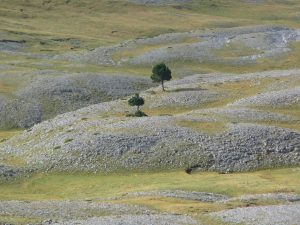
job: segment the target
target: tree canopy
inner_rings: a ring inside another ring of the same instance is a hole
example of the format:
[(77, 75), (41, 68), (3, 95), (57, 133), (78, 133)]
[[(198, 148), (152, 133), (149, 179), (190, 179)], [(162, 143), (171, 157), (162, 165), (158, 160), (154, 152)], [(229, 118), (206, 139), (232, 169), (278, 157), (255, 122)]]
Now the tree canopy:
[(164, 81), (168, 81), (172, 79), (172, 73), (170, 69), (163, 63), (160, 63), (153, 67), (152, 72), (151, 78), (153, 81), (154, 82), (161, 82), (163, 91), (165, 90), (164, 85)]
[(128, 104), (131, 106), (137, 106), (137, 111), (139, 111), (139, 107), (143, 105), (144, 105), (145, 102), (143, 98), (138, 95), (140, 94), (135, 94), (135, 96), (134, 96), (128, 100)]

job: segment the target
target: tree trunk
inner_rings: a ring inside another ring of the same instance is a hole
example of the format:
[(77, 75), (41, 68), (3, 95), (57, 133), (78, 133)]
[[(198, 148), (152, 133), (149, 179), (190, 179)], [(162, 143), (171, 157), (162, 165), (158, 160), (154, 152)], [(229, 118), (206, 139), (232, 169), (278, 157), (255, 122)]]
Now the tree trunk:
[(164, 85), (164, 81), (162, 80), (161, 82), (162, 86), (162, 90), (165, 91)]
[(137, 106), (137, 113), (139, 111), (139, 107), (141, 106)]

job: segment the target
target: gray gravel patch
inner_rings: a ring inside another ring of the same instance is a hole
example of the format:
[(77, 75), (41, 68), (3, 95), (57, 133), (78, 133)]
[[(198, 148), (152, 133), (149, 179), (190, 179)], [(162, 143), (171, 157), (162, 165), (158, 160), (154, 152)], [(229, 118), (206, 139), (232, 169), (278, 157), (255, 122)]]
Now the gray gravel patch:
[(296, 87), (291, 89), (278, 91), (263, 93), (252, 97), (248, 97), (243, 99), (241, 99), (229, 105), (237, 106), (242, 105), (246, 105), (267, 106), (272, 106), (277, 107), (279, 106), (284, 107), (282, 106), (296, 105), (300, 106), (300, 87)]
[(71, 111), (90, 105), (102, 102), (109, 101), (124, 97), (141, 91), (153, 86), (153, 85), (149, 79), (135, 77), (131, 76), (113, 75), (85, 74), (79, 74), (65, 75), (53, 77), (49, 77), (50, 73), (46, 72), (46, 77), (40, 78), (14, 93), (14, 99), (10, 100), (6, 99), (0, 102), (0, 128), (13, 128), (18, 127), (23, 128), (27, 128), (31, 127), (35, 124), (65, 112)]
[(244, 107), (224, 107), (222, 108), (218, 108), (203, 110), (194, 110), (191, 114), (195, 116), (197, 115), (197, 113), (213, 115), (228, 119), (233, 122), (257, 122), (261, 121), (270, 122), (276, 122), (280, 121), (285, 122), (299, 122), (300, 124), (300, 118), (298, 118), (281, 114), (277, 113), (274, 113), (261, 110), (248, 108)]
[[(56, 55), (53, 59), (59, 59), (73, 61), (115, 66), (127, 63), (134, 65), (149, 64), (153, 64), (161, 62), (193, 60), (197, 62), (207, 62), (239, 65), (256, 63), (256, 59), (278, 57), (285, 53), (291, 51), (288, 44), (291, 42), (300, 40), (300, 31), (283, 27), (269, 26), (250, 26), (248, 27), (243, 27), (222, 29), (214, 31), (194, 31), (190, 32), (159, 35), (158, 37), (133, 40), (129, 40), (114, 46), (96, 48), (90, 51), (75, 53), (72, 52), (61, 55)], [(230, 44), (237, 44), (254, 49), (258, 52), (245, 56), (240, 56), (225, 59), (217, 56), (216, 51)], [(137, 55), (132, 58), (123, 58), (118, 61), (113, 60), (113, 54), (127, 50), (131, 50), (143, 45), (152, 45), (155, 44), (165, 44), (165, 46)], [(195, 43), (187, 43), (183, 40), (187, 38), (195, 38)], [(163, 2), (161, 1), (146, 1), (149, 2)]]
[(115, 217), (111, 217), (93, 218), (83, 221), (84, 220), (70, 221), (59, 223), (54, 223), (54, 225), (73, 225), (77, 224), (84, 225), (148, 225), (152, 224), (159, 225), (194, 225), (199, 224), (188, 216), (174, 215), (170, 215), (165, 214), (161, 215), (127, 215)]
[(147, 214), (153, 212), (143, 207), (121, 204), (101, 203), (81, 201), (36, 201), (32, 202), (16, 201), (0, 201), (0, 214), (6, 216), (10, 216), (30, 218), (34, 218), (49, 219), (47, 218), (62, 220), (83, 219), (92, 217), (96, 216), (111, 215), (134, 214), (144, 213)]
[[(274, 27), (260, 26), (262, 27), (231, 28), (211, 33), (199, 33), (198, 37), (202, 39), (202, 42), (190, 43), (185, 43), (181, 45), (171, 45), (150, 51), (132, 58), (133, 59), (128, 59), (128, 63), (136, 65), (139, 64), (152, 64), (164, 61), (166, 62), (180, 60), (180, 61), (189, 60), (195, 60), (198, 62), (207, 62), (231, 64), (237, 65), (244, 64), (255, 63), (258, 58), (270, 58), (277, 57), (289, 51), (288, 43), (292, 41), (299, 41), (300, 33), (298, 30), (293, 30), (281, 27)], [(217, 55), (215, 51), (220, 49), (229, 45), (230, 44), (237, 44), (254, 49), (258, 53), (253, 53), (247, 56), (239, 56), (225, 59)]]
[[(197, 74), (181, 78), (182, 79), (173, 80), (169, 82), (170, 85), (176, 87), (192, 87), (196, 84), (221, 84), (227, 82), (251, 81), (253, 81), (253, 85), (260, 82), (259, 79), (274, 78), (288, 78), (292, 80), (299, 80), (300, 70), (294, 69), (296, 70), (276, 70), (260, 72), (251, 73), (233, 74), (224, 73), (208, 74)], [(283, 85), (280, 90), (287, 88)]]
[(202, 192), (193, 192), (178, 190), (166, 190), (165, 191), (161, 191), (141, 192), (131, 193), (126, 196), (140, 197), (145, 196), (165, 197), (178, 198), (188, 200), (201, 201), (205, 202), (209, 202), (224, 201), (228, 199), (228, 197), (224, 195), (212, 193)]
[[(209, 170), (225, 172), (238, 171), (284, 166), (299, 165), (300, 159), (300, 135), (297, 131), (270, 126), (261, 126), (252, 122), (262, 120), (297, 122), (294, 118), (264, 111), (237, 107), (217, 108), (215, 114), (207, 113), (202, 117), (204, 111), (198, 110), (176, 116), (154, 116), (141, 118), (119, 117), (108, 117), (112, 113), (123, 113), (127, 110), (131, 110), (125, 99), (94, 105), (61, 115), (53, 119), (36, 125), (24, 133), (1, 144), (0, 148), (3, 154), (12, 154), (24, 158), (30, 168), (34, 168), (45, 171), (55, 170), (96, 171), (112, 171), (121, 169), (142, 170), (172, 168), (185, 168), (189, 167), (201, 170)], [(215, 115), (224, 113), (231, 120), (226, 123), (227, 129), (213, 135), (178, 124), (178, 120), (186, 119), (192, 122), (207, 121), (225, 121)], [(208, 93), (201, 89), (187, 90), (188, 86), (181, 87), (182, 80), (174, 81), (167, 83), (171, 91), (163, 95), (177, 96), (182, 93), (183, 99), (180, 101), (189, 102), (184, 93), (196, 93), (198, 100), (205, 99), (202, 94)], [(251, 79), (255, 77), (265, 77), (296, 76), (298, 71), (277, 71), (264, 73), (245, 74), (245, 79)], [(194, 88), (205, 79), (209, 82), (219, 82), (218, 76), (196, 75), (182, 79), (188, 84), (193, 83), (190, 88)], [(142, 94), (146, 101), (152, 103), (148, 98), (156, 87)], [(235, 77), (226, 74), (220, 79), (242, 79), (242, 74)], [(173, 102), (167, 102), (163, 106), (169, 106)], [(159, 96), (155, 94), (153, 98)]]
[(131, 205), (106, 203), (83, 201), (74, 201), (66, 200), (64, 201), (36, 201), (30, 202), (26, 201), (0, 201), (0, 214), (7, 217), (11, 216), (13, 217), (32, 218), (41, 219), (43, 225), (53, 224), (58, 225), (89, 224), (110, 224), (123, 224), (133, 225), (142, 224), (153, 224), (170, 225), (176, 224), (180, 225), (193, 224), (197, 224), (194, 220), (187, 216), (167, 214), (158, 214), (154, 211), (144, 207)]
[[(23, 175), (25, 174), (23, 170), (19, 168), (12, 167), (4, 165), (0, 165), (0, 182), (5, 181), (10, 181), (14, 179), (19, 178)], [(1, 160), (1, 156), (0, 158)]]
[(226, 222), (233, 224), (242, 223), (248, 225), (296, 225), (300, 223), (300, 204), (293, 204), (289, 205), (269, 206), (255, 207), (239, 208), (210, 214), (211, 216), (219, 218)]
[(9, 52), (7, 53), (13, 52), (17, 52), (21, 50), (21, 49), (25, 47), (25, 41), (8, 40), (0, 40), (0, 52)]
[(221, 200), (221, 202), (228, 202), (238, 200), (244, 201), (247, 200), (256, 200), (260, 199), (265, 200), (277, 200), (285, 202), (300, 202), (300, 195), (289, 193), (267, 193), (265, 194), (259, 194), (247, 195), (243, 195), (239, 197), (231, 198), (225, 200)]
[(181, 168), (189, 166), (203, 170), (234, 171), (248, 170), (258, 168), (297, 164), (300, 160), (300, 133), (279, 128), (249, 124), (233, 124), (226, 132), (213, 136), (206, 135), (190, 129), (172, 125), (174, 118), (167, 116), (163, 117), (139, 118), (128, 118), (117, 121), (113, 119), (108, 119), (96, 121), (82, 121), (69, 127), (65, 127), (65, 123), (61, 123), (64, 130), (60, 129), (57, 123), (42, 123), (20, 136), (11, 139), (1, 145), (2, 151), (12, 154), (16, 154), (24, 158), (33, 168), (37, 167), (43, 170), (57, 169), (61, 170), (108, 171), (119, 169), (144, 169), (167, 168)]
[(205, 103), (214, 101), (220, 98), (222, 96), (218, 93), (213, 91), (203, 90), (195, 90), (189, 91), (189, 89), (187, 89), (183, 91), (164, 93), (164, 95), (160, 95), (159, 97), (155, 96), (154, 96), (152, 100), (150, 95), (148, 99), (149, 99), (150, 105), (149, 103), (149, 108), (155, 108), (167, 106), (171, 107), (173, 106), (177, 107), (184, 106), (194, 106), (199, 105)]
[(27, 128), (33, 126), (33, 125), (42, 121), (42, 117), (43, 113), (41, 108), (36, 103), (29, 101), (34, 99), (21, 99), (16, 99), (10, 100), (6, 99), (5, 101), (1, 101), (0, 104), (0, 128), (5, 128), (7, 129), (20, 127), (21, 128)]

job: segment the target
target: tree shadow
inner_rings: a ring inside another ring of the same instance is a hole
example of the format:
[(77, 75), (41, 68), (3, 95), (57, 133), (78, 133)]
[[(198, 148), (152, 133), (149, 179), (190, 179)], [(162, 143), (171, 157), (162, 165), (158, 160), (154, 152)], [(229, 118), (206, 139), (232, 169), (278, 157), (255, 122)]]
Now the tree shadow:
[(198, 88), (177, 88), (179, 89), (167, 90), (165, 91), (168, 92), (178, 92), (193, 91), (204, 91), (208, 89)]

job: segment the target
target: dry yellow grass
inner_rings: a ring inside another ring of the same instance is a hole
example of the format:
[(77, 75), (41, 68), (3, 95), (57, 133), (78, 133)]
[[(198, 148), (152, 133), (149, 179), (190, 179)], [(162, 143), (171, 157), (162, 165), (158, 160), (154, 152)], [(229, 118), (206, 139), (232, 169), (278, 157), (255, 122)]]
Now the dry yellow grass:
[(226, 130), (226, 123), (222, 122), (204, 122), (186, 121), (182, 120), (177, 122), (178, 125), (196, 130), (200, 132), (203, 132), (211, 135), (215, 134), (220, 133)]
[(0, 131), (0, 141), (4, 139), (7, 139), (13, 137), (13, 136), (18, 134), (22, 131), (18, 130), (10, 130), (6, 131)]

